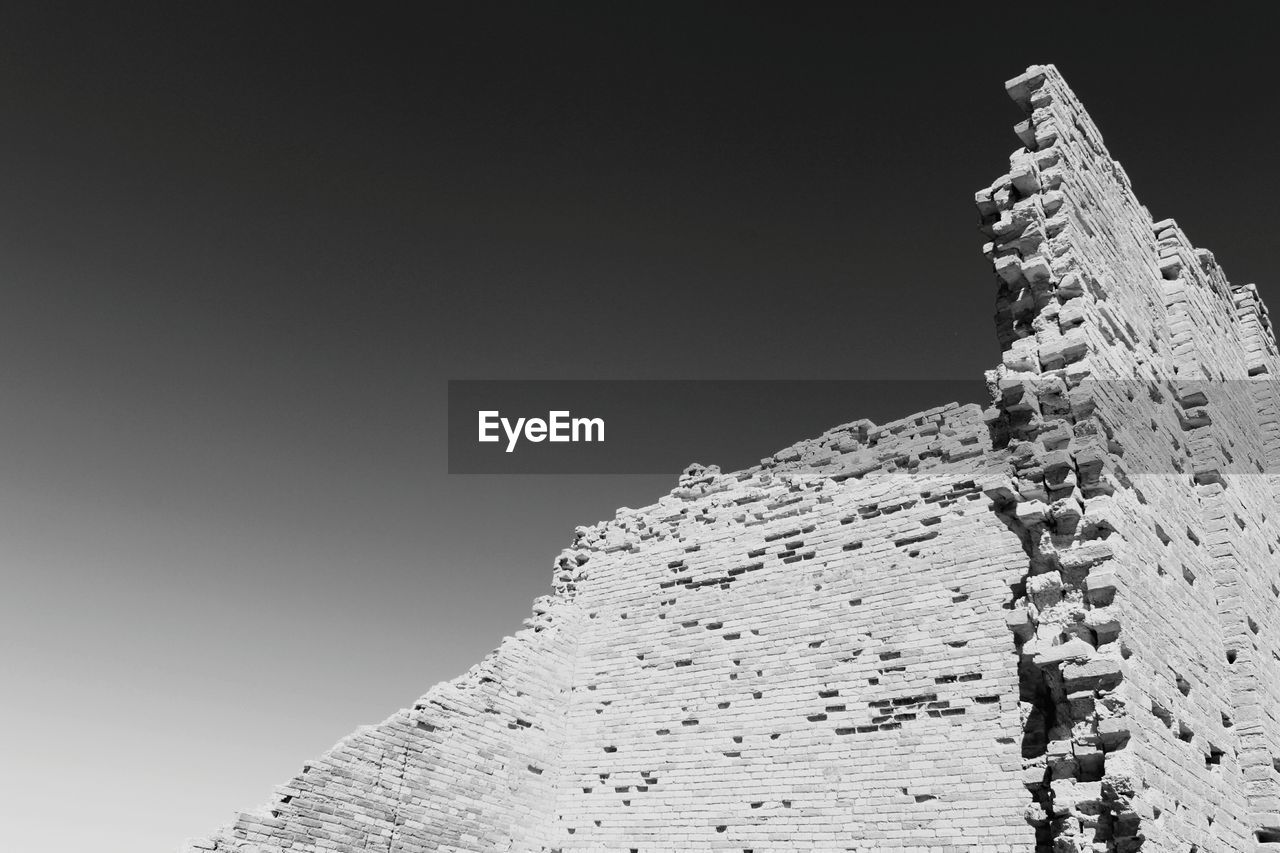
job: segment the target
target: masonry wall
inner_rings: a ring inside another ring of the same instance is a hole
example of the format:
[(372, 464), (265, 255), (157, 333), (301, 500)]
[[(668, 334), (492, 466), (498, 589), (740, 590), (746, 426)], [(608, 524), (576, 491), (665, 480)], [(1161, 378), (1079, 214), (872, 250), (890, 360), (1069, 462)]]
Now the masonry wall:
[(1194, 249), (1172, 220), (1153, 223), (1082, 108), (1053, 67), (1037, 67), (1008, 85), (1028, 117), (1017, 130), (1027, 146), (1012, 155), (1010, 172), (977, 196), (990, 242), (986, 248), (1002, 283), (997, 322), (1005, 352), (1002, 365), (990, 375), (998, 401), (993, 428), (1014, 461), (1010, 480), (990, 484), (999, 511), (1020, 528), (1029, 558), (1016, 629), (1027, 721), (1023, 751), (1040, 847), (1051, 849), (1245, 850), (1270, 845), (1275, 835), (1275, 747), (1276, 527), (1270, 463), (1275, 462), (1275, 341), (1255, 289), (1231, 287), (1210, 253)]
[(669, 498), (643, 511), (621, 511), (617, 521), (592, 530), (580, 544), (594, 548), (578, 603), (587, 610), (569, 719), (576, 738), (568, 745), (553, 848), (564, 850), (896, 850), (937, 851), (1024, 848), (1032, 841), (1020, 771), (1016, 666), (1004, 620), (1010, 581), (1021, 574), (1025, 560), (1017, 538), (996, 518), (977, 484), (985, 472), (987, 432), (977, 407), (951, 407), (880, 428), (854, 425), (782, 452), (755, 469), (731, 474), (695, 470)]
[(999, 289), (995, 319), (1002, 361), (989, 375), (991, 407), (948, 405), (878, 427), (866, 421), (844, 425), (732, 474), (693, 465), (668, 497), (579, 531), (556, 563), (553, 595), (539, 601), (527, 627), (461, 679), (435, 687), (410, 708), (352, 735), (281, 789), (262, 812), (244, 815), (194, 849), (226, 851), (787, 851), (1246, 851), (1280, 853), (1280, 513), (1275, 500), (1280, 433), (1277, 342), (1255, 287), (1231, 285), (1210, 253), (1195, 249), (1173, 220), (1153, 221), (1082, 107), (1053, 66), (1042, 66), (1006, 84), (1025, 116), (1008, 172), (975, 197)]

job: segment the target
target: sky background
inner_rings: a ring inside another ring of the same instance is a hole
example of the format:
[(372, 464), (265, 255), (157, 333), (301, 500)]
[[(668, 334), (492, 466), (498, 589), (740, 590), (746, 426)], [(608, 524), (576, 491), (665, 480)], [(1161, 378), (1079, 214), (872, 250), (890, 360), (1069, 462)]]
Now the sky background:
[[(422, 4), (327, 11), (318, 4), (27, 3), (0, 9), (0, 813), (0, 847), (24, 853), (165, 853), (253, 806), (352, 728), (379, 720), (472, 665), (522, 622), (574, 527), (657, 499), (691, 459), (671, 458), (669, 476), (451, 476), (446, 473), (444, 401), (447, 379), (967, 379), (998, 359), (991, 321), (995, 285), (981, 255), (972, 195), (1006, 170), (1017, 114), (1001, 83), (1034, 62), (1056, 62), (1089, 109), (1155, 217), (1175, 216), (1194, 241), (1213, 250), (1231, 277), (1275, 300), (1277, 72), (1267, 26), (1241, 17), (1088, 3), (1014, 10), (973, 4), (938, 18), (909, 3), (870, 18), (855, 4)], [(946, 401), (853, 399), (844, 419), (892, 417)], [(787, 444), (835, 424), (806, 422), (762, 403), (760, 411)], [(778, 448), (765, 446), (700, 462), (739, 468)]]

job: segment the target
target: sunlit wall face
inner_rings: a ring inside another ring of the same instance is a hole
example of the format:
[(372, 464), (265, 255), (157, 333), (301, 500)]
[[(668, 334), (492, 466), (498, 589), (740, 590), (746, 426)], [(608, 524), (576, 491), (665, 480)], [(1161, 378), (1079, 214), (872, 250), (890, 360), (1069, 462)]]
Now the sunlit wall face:
[[(0, 13), (0, 505), (0, 642), (5, 662), (0, 713), (0, 835), (13, 850), (158, 853), (222, 823), (358, 724), (377, 720), (473, 663), (523, 620), (574, 526), (656, 499), (691, 459), (671, 458), (671, 477), (447, 477), (444, 465), (445, 381), (451, 378), (973, 378), (996, 361), (990, 273), (981, 252), (972, 192), (1001, 171), (1018, 115), (999, 84), (1033, 62), (1055, 62), (1071, 79), (1157, 218), (1172, 211), (1197, 244), (1212, 247), (1234, 281), (1270, 280), (1277, 162), (1267, 147), (1276, 111), (1266, 109), (1277, 73), (1259, 28), (1220, 19), (1182, 19), (1074, 8), (1043, 29), (974, 10), (941, 21), (912, 9), (874, 20), (860, 11), (725, 7), (422, 10), (337, 16), (295, 6), (48, 9), (44, 4)], [(770, 445), (712, 451), (699, 461), (734, 469), (825, 427), (775, 412)], [(942, 401), (861, 401), (850, 417), (887, 418)]]

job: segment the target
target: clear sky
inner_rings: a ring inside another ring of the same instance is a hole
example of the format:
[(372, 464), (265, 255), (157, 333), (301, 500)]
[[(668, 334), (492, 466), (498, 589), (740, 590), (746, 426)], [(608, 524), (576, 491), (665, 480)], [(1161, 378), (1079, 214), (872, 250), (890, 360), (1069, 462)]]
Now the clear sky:
[[(449, 378), (972, 378), (994, 363), (993, 283), (980, 252), (972, 194), (1005, 171), (1018, 115), (1000, 84), (1033, 62), (1055, 62), (1082, 97), (1156, 218), (1171, 215), (1240, 282), (1256, 280), (1274, 304), (1276, 69), (1266, 27), (1209, 13), (1186, 19), (1167, 7), (1122, 14), (1113, 3), (969, 8), (942, 20), (909, 3), (869, 18), (859, 6), (719, 4), (492, 4), (385, 6), (332, 15), (315, 4), (200, 4), (27, 3), (0, 11), (0, 718), (0, 848), (25, 853), (165, 853), (250, 807), (356, 725), (377, 721), (470, 666), (521, 624), (574, 527), (656, 499), (691, 459), (671, 458), (670, 477), (460, 477), (445, 473), (444, 386)], [(791, 442), (822, 430), (764, 405), (761, 412)], [(849, 400), (848, 420), (881, 411), (883, 400)], [(736, 452), (699, 461), (737, 468), (754, 460)], [(945, 401), (920, 398), (899, 414)]]

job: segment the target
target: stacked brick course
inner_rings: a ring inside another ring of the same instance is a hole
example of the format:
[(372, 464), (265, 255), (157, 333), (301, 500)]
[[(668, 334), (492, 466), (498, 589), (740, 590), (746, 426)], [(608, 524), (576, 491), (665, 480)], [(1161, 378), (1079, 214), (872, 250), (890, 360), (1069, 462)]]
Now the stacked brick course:
[(1231, 286), (1210, 254), (1193, 248), (1173, 221), (1153, 222), (1062, 77), (1050, 66), (1033, 68), (1006, 85), (1026, 114), (1008, 173), (976, 197), (999, 287), (996, 318), (1003, 362), (989, 374), (991, 407), (948, 405), (881, 426), (864, 421), (839, 427), (733, 474), (693, 465), (668, 497), (578, 532), (556, 563), (553, 594), (539, 601), (526, 627), (461, 679), (436, 686), (410, 708), (352, 735), (285, 785), (262, 813), (248, 814), (191, 849), (206, 851), (744, 851), (1205, 851), (1280, 850), (1280, 533), (1273, 466), (1280, 459), (1275, 338), (1255, 288)]

